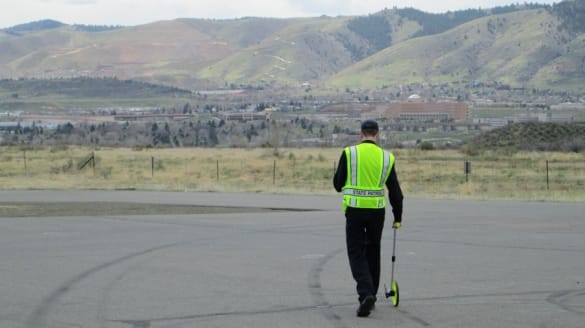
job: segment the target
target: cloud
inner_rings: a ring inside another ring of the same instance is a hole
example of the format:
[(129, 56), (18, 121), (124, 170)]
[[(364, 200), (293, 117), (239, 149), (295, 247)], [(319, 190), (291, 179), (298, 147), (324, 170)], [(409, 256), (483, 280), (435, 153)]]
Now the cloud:
[[(111, 25), (139, 25), (161, 20), (168, 20), (178, 18), (236, 18), (248, 16), (265, 17), (301, 17), (326, 15), (330, 16), (347, 15), (365, 15), (377, 12), (386, 8), (397, 8), (412, 7), (429, 12), (442, 12), (473, 8), (487, 8), (515, 3), (513, 0), (471, 0), (467, 1), (455, 0), (432, 1), (424, 0), (248, 0), (244, 1), (232, 0), (3, 0), (3, 13), (0, 17), (0, 28), (43, 19), (54, 19), (70, 24)], [(540, 0), (539, 3), (551, 3), (559, 1), (547, 0)]]
[(65, 2), (66, 4), (79, 5), (91, 5), (96, 4), (98, 0), (66, 0)]
[(351, 6), (351, 0), (304, 0), (300, 1), (287, 1), (293, 5), (300, 10), (299, 11), (317, 16), (324, 14), (329, 14), (333, 13), (340, 14), (346, 13), (350, 10)]

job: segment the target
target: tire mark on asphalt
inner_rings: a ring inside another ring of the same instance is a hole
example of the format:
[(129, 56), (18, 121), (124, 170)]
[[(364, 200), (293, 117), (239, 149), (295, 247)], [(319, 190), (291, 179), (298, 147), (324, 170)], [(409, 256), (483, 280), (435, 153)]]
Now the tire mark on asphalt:
[(582, 296), (585, 300), (585, 290), (581, 289), (576, 290), (569, 290), (557, 292), (550, 295), (546, 300), (550, 303), (556, 305), (565, 310), (570, 312), (581, 316), (585, 316), (585, 304), (578, 306), (584, 309), (578, 309), (576, 305), (571, 305), (567, 303), (577, 297)]
[[(343, 303), (331, 304), (326, 301), (322, 292), (311, 290), (311, 294), (316, 293), (315, 305), (261, 310), (239, 311), (210, 313), (180, 316), (161, 317), (148, 319), (122, 320), (111, 320), (111, 322), (115, 322), (127, 324), (134, 328), (150, 327), (150, 324), (158, 322), (180, 321), (227, 316), (242, 316), (283, 313), (317, 310), (322, 311), (325, 309), (330, 311), (334, 308), (351, 306), (355, 303)], [(419, 298), (405, 298), (403, 302), (407, 301), (411, 302), (422, 301), (450, 300), (459, 299), (485, 297), (496, 297), (542, 295), (540, 294), (551, 295), (546, 299), (551, 303), (563, 307), (565, 310), (573, 312), (578, 311), (571, 308), (564, 308), (568, 297), (580, 296), (585, 295), (585, 290), (578, 290), (558, 291), (541, 291), (513, 292), (456, 295), (435, 297)], [(424, 327), (430, 327), (432, 324), (414, 315), (403, 308), (396, 308), (396, 310), (407, 318), (419, 324)], [(309, 277), (310, 287), (316, 289), (321, 288), (319, 275), (321, 270), (312, 269)], [(314, 268), (323, 267), (333, 256), (337, 255), (340, 251), (329, 253), (329, 258), (325, 257), (315, 264)], [(337, 315), (334, 323), (342, 320)], [(340, 322), (342, 326), (344, 322)]]
[(567, 252), (568, 253), (581, 253), (585, 252), (585, 249), (552, 248), (525, 246), (503, 245), (476, 243), (478, 242), (461, 241), (432, 240), (412, 239), (400, 239), (404, 242), (412, 242), (423, 243), (438, 244), (457, 245), (461, 245), (474, 247), (481, 248), (504, 249), (532, 250), (541, 251)]
[(174, 247), (183, 243), (184, 242), (165, 245), (163, 245), (127, 255), (102, 264), (90, 269), (75, 276), (64, 283), (42, 300), (40, 304), (35, 309), (27, 319), (25, 323), (25, 327), (32, 328), (47, 327), (47, 317), (51, 309), (58, 300), (61, 297), (82, 281), (92, 275), (107, 268), (143, 255), (164, 249)]
[(97, 319), (99, 324), (101, 328), (106, 328), (106, 324), (108, 320), (107, 311), (107, 301), (111, 292), (119, 282), (131, 272), (136, 270), (139, 265), (134, 265), (127, 268), (121, 273), (117, 275), (114, 279), (110, 281), (102, 292), (101, 299), (98, 305), (97, 314)]
[(431, 326), (431, 324), (424, 320), (418, 317), (403, 309), (398, 308), (397, 311), (405, 316), (411, 320), (416, 322), (422, 326), (427, 327)]
[[(133, 328), (140, 327), (149, 327), (150, 324), (155, 323), (174, 321), (181, 321), (210, 318), (233, 316), (246, 316), (255, 315), (272, 314), (296, 312), (314, 310), (320, 310), (321, 307), (313, 305), (308, 306), (290, 307), (283, 307), (274, 309), (256, 310), (221, 312), (197, 314), (190, 315), (176, 316), (162, 317), (146, 319), (124, 319), (110, 320), (110, 322), (123, 323), (132, 326)], [(336, 304), (331, 307), (340, 306), (347, 306), (351, 304)]]
[(327, 262), (340, 253), (344, 251), (344, 249), (340, 248), (324, 256), (315, 263), (309, 272), (308, 277), (308, 288), (314, 304), (321, 312), (324, 317), (336, 328), (348, 328), (343, 322), (340, 316), (333, 311), (331, 305), (325, 298), (322, 288), (320, 276), (324, 266)]
[[(317, 261), (310, 271), (308, 278), (308, 287), (315, 306), (320, 310), (325, 318), (336, 328), (347, 328), (348, 326), (343, 322), (342, 318), (333, 311), (334, 306), (328, 302), (325, 298), (322, 288), (320, 276), (324, 266), (334, 257), (345, 250), (341, 248), (323, 256), (319, 261)], [(431, 326), (429, 325), (431, 324), (405, 310), (399, 310), (405, 317), (425, 327)]]
[(345, 307), (354, 303), (340, 304), (331, 304), (327, 302), (321, 289), (320, 276), (323, 267), (329, 260), (343, 251), (343, 249), (338, 249), (323, 257), (317, 262), (309, 272), (308, 283), (309, 288), (314, 304), (309, 306), (289, 307), (283, 307), (268, 309), (224, 312), (208, 313), (179, 316), (174, 316), (144, 319), (128, 319), (108, 320), (111, 322), (122, 323), (134, 328), (150, 327), (152, 323), (159, 322), (179, 321), (228, 316), (244, 316), (283, 313), (318, 310), (332, 323), (335, 328), (350, 328), (344, 325), (340, 316), (335, 313), (332, 309), (336, 307)]
[(549, 291), (539, 291), (517, 292), (511, 292), (493, 293), (471, 294), (456, 295), (442, 296), (433, 297), (415, 298), (410, 298), (409, 301), (431, 301), (450, 300), (470, 298), (491, 297), (521, 296), (526, 296), (544, 294), (550, 294), (556, 291), (547, 290)]

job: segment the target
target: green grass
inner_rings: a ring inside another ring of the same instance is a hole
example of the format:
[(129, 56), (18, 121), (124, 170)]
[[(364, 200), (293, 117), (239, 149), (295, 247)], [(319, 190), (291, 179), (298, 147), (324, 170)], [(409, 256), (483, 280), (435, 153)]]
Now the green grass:
[[(227, 191), (312, 194), (333, 194), (332, 175), (342, 149), (330, 148), (290, 148), (274, 150), (266, 148), (242, 149), (195, 148), (167, 149), (139, 149), (59, 147), (44, 147), (25, 150), (17, 147), (3, 147), (0, 153), (0, 184), (3, 189), (107, 189)], [(507, 153), (486, 151), (477, 156), (469, 156), (457, 151), (424, 151), (412, 149), (400, 149), (393, 151), (397, 159), (396, 168), (402, 187), (407, 198), (423, 197), (428, 198), (515, 199), (538, 201), (585, 201), (585, 155), (576, 153), (529, 152)], [(77, 169), (92, 151), (97, 159), (95, 169), (89, 165), (81, 170)], [(472, 171), (467, 182), (463, 169), (465, 160), (472, 162)], [(547, 186), (546, 160), (549, 165)], [(153, 156), (155, 160), (154, 172), (151, 165)]]
[(10, 110), (14, 109), (45, 113), (47, 109), (67, 109), (71, 108), (91, 110), (98, 108), (123, 107), (168, 107), (176, 104), (180, 108), (193, 99), (185, 98), (162, 97), (117, 99), (113, 98), (76, 98), (54, 95), (50, 95), (45, 97), (26, 98), (12, 99), (8, 102), (0, 102), (0, 109), (5, 110)]

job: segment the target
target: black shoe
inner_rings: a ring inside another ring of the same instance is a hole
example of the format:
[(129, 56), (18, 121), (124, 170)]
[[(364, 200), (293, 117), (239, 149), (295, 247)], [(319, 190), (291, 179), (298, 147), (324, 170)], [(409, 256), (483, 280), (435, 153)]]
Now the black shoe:
[(359, 306), (357, 310), (357, 316), (360, 317), (366, 317), (370, 315), (372, 309), (373, 309), (376, 299), (374, 296), (370, 295), (368, 296), (367, 296), (361, 301)]

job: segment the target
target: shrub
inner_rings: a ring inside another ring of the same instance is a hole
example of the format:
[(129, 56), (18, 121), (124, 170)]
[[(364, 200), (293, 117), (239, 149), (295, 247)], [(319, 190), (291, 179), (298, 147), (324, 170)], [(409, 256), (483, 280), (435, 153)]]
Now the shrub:
[(434, 147), (433, 143), (426, 141), (424, 142), (422, 142), (419, 147), (420, 147), (421, 150), (434, 150), (435, 147)]
[(585, 139), (583, 138), (579, 138), (571, 140), (570, 140), (566, 142), (561, 145), (561, 149), (564, 151), (569, 151), (577, 153), (583, 152), (585, 149)]

